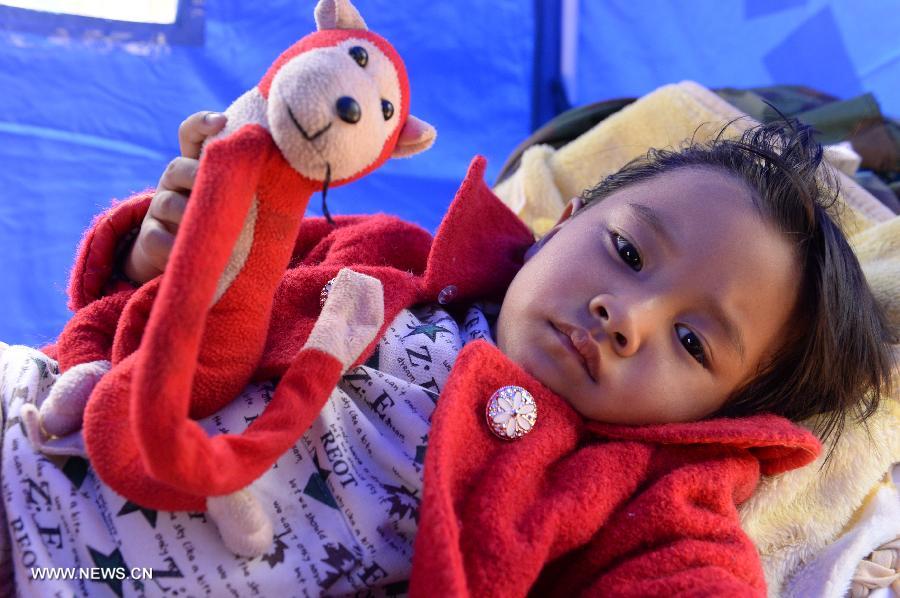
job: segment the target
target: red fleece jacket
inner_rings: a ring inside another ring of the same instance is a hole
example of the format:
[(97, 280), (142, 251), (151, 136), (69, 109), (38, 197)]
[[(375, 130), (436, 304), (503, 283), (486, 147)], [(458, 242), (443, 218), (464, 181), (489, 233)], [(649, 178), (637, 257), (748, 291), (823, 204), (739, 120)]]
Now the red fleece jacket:
[[(478, 341), (463, 349), (443, 390), (432, 420), (410, 591), (414, 595), (512, 596), (577, 593), (624, 596), (686, 595), (765, 596), (765, 583), (758, 555), (740, 526), (736, 506), (751, 495), (761, 474), (775, 474), (812, 462), (820, 448), (812, 434), (780, 417), (769, 415), (678, 424), (632, 427), (585, 421), (563, 400), (511, 362), (492, 345)], [(500, 297), (521, 264), (522, 255), (533, 239), (527, 229), (483, 184), (484, 161), (476, 159), (433, 240), (422, 228), (385, 215), (338, 218), (335, 228), (316, 218), (302, 222), (292, 262), (277, 291), (265, 353), (254, 378), (260, 380), (283, 375), (318, 317), (320, 289), (344, 266), (380, 278), (385, 287), (385, 327), (406, 306), (435, 300), (441, 291), (457, 305), (475, 298)], [(129, 311), (130, 326), (117, 321), (132, 288), (111, 280), (117, 251), (126, 235), (141, 222), (151, 197), (148, 192), (131, 198), (97, 218), (82, 243), (70, 283), (70, 307), (77, 311), (55, 346), (44, 349), (65, 368), (94, 359), (121, 360), (136, 349), (149, 307)], [(525, 387), (535, 398), (539, 416), (532, 433), (512, 442), (498, 439), (486, 428), (485, 403), (497, 388), (511, 384)]]

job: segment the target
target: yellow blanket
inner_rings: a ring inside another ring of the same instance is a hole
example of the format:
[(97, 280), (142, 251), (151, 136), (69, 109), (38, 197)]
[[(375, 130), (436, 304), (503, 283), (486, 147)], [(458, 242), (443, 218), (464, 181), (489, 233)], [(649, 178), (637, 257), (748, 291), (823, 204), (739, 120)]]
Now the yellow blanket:
[[(695, 82), (683, 82), (658, 89), (611, 116), (559, 150), (543, 145), (532, 146), (523, 154), (519, 170), (495, 188), (501, 199), (527, 222), (539, 237), (553, 226), (567, 201), (650, 148), (676, 148), (692, 138), (702, 142), (710, 139), (729, 121), (744, 116), (729, 128), (726, 135), (733, 138), (758, 123)], [(783, 585), (795, 571), (853, 525), (854, 518), (877, 489), (893, 463), (900, 461), (900, 398), (895, 394), (870, 421), (868, 426), (848, 425), (828, 466), (821, 470), (817, 464), (763, 481), (755, 496), (742, 506), (742, 521), (762, 556), (771, 595), (778, 595)], [(874, 294), (885, 309), (894, 331), (900, 332), (900, 219), (843, 173), (836, 172), (840, 185), (840, 220), (862, 264)]]

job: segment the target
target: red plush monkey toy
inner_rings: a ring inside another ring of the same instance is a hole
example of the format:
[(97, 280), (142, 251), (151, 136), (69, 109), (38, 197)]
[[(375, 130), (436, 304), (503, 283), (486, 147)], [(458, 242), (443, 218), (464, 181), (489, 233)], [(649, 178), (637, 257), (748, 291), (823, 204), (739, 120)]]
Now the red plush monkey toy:
[[(163, 510), (209, 510), (230, 549), (243, 555), (259, 554), (271, 541), (271, 527), (246, 488), (298, 440), (311, 422), (296, 419), (299, 401), (324, 401), (344, 372), (373, 340), (383, 320), (382, 288), (379, 280), (342, 270), (307, 342), (282, 379), (271, 403), (243, 434), (209, 437), (193, 418), (208, 416), (234, 399), (248, 383), (263, 353), (275, 291), (290, 259), (302, 217), (312, 193), (365, 176), (392, 156), (408, 156), (429, 148), (435, 136), (433, 127), (409, 114), (409, 87), (405, 66), (389, 42), (369, 30), (349, 0), (320, 0), (314, 11), (318, 30), (293, 44), (272, 65), (258, 84), (227, 108), (228, 127), (205, 144), (193, 192), (164, 275), (134, 292), (123, 306), (112, 297), (99, 300), (94, 310), (120, 310), (116, 338), (140, 338), (140, 346), (116, 350), (108, 359), (68, 366), (40, 410), (22, 410), (29, 436), (40, 449), (52, 451), (54, 440), (77, 432), (83, 421), (84, 447), (94, 470), (107, 485), (138, 505)], [(80, 332), (76, 324), (63, 334), (77, 339)]]

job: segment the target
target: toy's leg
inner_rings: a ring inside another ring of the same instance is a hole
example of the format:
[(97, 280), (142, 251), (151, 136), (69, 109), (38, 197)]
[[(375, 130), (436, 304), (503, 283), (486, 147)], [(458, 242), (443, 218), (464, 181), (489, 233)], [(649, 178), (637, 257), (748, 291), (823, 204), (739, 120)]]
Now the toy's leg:
[(263, 555), (272, 544), (273, 530), (271, 521), (250, 489), (245, 488), (229, 495), (212, 497), (207, 498), (207, 511), (217, 526), (224, 543), (231, 551), (238, 555), (251, 558)]
[(39, 410), (41, 427), (50, 435), (62, 437), (81, 429), (84, 410), (90, 395), (97, 383), (111, 369), (111, 362), (104, 360), (81, 364), (73, 367), (61, 375), (54, 384)]
[(85, 456), (84, 444), (80, 432), (84, 412), (89, 396), (100, 379), (109, 371), (111, 364), (107, 361), (96, 361), (75, 366), (64, 373), (56, 380), (46, 398), (39, 402), (39, 408), (32, 404), (27, 404), (22, 407), (21, 416), (27, 437), (35, 449), (47, 454), (60, 454)]
[(84, 455), (83, 445), (79, 434), (60, 440), (48, 438), (41, 428), (38, 406), (46, 402), (46, 398), (59, 378), (57, 362), (34, 348), (23, 346), (11, 346), (0, 342), (0, 401), (6, 425), (18, 421), (36, 450), (49, 454)]
[(40, 415), (37, 409), (31, 404), (23, 405), (20, 416), (28, 439), (35, 450), (48, 455), (62, 455), (87, 457), (83, 439), (80, 430), (59, 438), (48, 437), (46, 433), (42, 428)]

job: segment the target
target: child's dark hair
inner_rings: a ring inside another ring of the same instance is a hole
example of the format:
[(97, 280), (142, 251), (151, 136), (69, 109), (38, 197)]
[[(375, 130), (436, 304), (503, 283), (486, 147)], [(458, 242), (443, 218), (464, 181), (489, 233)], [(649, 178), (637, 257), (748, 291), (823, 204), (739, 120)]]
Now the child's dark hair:
[(883, 394), (890, 392), (892, 360), (888, 344), (894, 341), (885, 316), (873, 297), (857, 259), (838, 225), (827, 212), (835, 207), (838, 193), (836, 180), (827, 169), (819, 169), (823, 154), (822, 147), (814, 141), (812, 129), (793, 120), (750, 128), (737, 140), (724, 139), (722, 130), (710, 143), (692, 143), (680, 150), (651, 150), (581, 195), (586, 205), (595, 202), (626, 186), (684, 167), (716, 168), (740, 179), (751, 189), (757, 210), (794, 242), (799, 260), (800, 293), (794, 319), (796, 332), (752, 380), (736, 391), (716, 415), (737, 416), (770, 411), (796, 421), (822, 413), (816, 431), (823, 440), (840, 434), (849, 415), (861, 421), (875, 412)]

